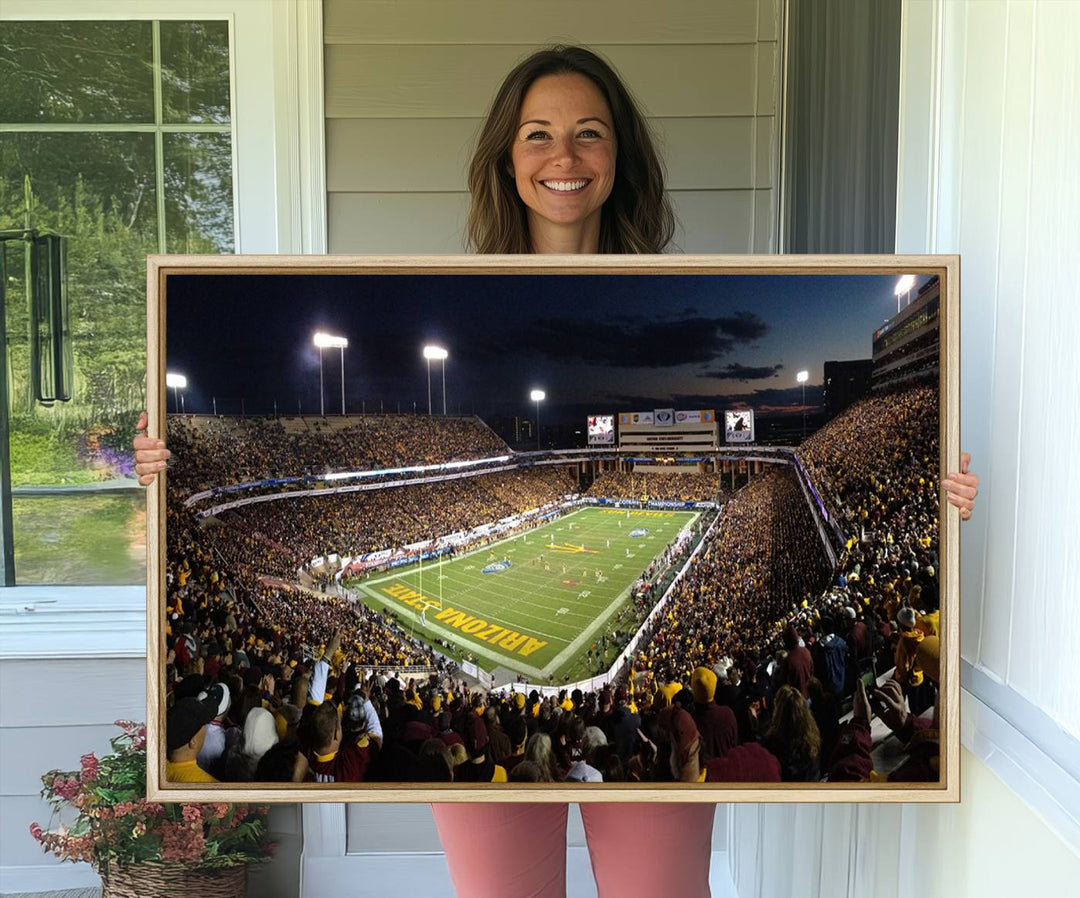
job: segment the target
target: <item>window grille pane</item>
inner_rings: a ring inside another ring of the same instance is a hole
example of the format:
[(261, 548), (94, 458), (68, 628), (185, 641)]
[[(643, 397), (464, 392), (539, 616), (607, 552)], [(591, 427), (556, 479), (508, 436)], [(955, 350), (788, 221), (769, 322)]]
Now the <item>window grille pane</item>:
[(163, 114), (163, 121), (167, 123), (230, 123), (229, 45), (228, 22), (222, 21), (186, 22), (164, 21), (160, 24)]
[(0, 31), (0, 121), (12, 123), (154, 123), (151, 23), (115, 21), (18, 22), (6, 21)]
[(231, 136), (227, 133), (169, 134), (164, 135), (166, 237), (166, 248), (168, 253), (230, 253), (234, 248)]

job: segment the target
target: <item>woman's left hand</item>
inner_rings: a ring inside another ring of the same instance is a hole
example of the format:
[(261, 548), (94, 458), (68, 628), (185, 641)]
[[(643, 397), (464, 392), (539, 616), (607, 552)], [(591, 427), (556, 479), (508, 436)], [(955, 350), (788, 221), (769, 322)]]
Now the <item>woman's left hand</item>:
[(961, 519), (966, 521), (971, 518), (978, 489), (979, 479), (977, 475), (969, 471), (970, 453), (961, 453), (961, 471), (957, 473), (949, 473), (947, 479), (943, 480), (941, 485), (946, 491), (948, 501), (959, 509)]
[(167, 466), (167, 460), (172, 457), (163, 440), (150, 437), (146, 432), (148, 424), (148, 416), (144, 410), (140, 415), (136, 426), (137, 434), (133, 441), (133, 446), (135, 458), (135, 472), (141, 485), (148, 486), (153, 482), (159, 472), (165, 470)]

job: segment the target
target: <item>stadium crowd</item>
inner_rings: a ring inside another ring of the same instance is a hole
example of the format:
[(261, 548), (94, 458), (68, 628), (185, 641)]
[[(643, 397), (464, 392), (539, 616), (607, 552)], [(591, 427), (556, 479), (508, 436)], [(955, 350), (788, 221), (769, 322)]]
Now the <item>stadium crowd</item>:
[(682, 471), (667, 473), (653, 473), (603, 471), (595, 479), (585, 494), (600, 497), (640, 500), (647, 498), (695, 502), (700, 501), (716, 501), (720, 490), (717, 474), (694, 471)]
[(394, 548), (463, 531), (556, 501), (574, 490), (575, 482), (562, 466), (479, 475), (461, 479), (376, 490), (257, 503), (234, 510), (232, 514), (244, 522), (244, 526), (263, 533), (271, 533), (289, 546), (298, 564), (331, 552), (350, 556)]
[(508, 447), (477, 417), (431, 417), (420, 415), (369, 415), (335, 419), (220, 418), (169, 416), (167, 440), (178, 458), (185, 460), (182, 471), (170, 472), (177, 489), (187, 494), (215, 487), (264, 479), (430, 464), (507, 455)]
[[(486, 692), (453, 678), (451, 668), (387, 619), (341, 598), (292, 587), (280, 566), (319, 553), (346, 536), (368, 545), (450, 531), (511, 506), (519, 509), (567, 486), (550, 470), (470, 478), (465, 490), (432, 485), (379, 491), (354, 497), (371, 505), (330, 512), (308, 499), (257, 505), (211, 526), (189, 523), (170, 498), (169, 604), (170, 776), (179, 779), (474, 782), (543, 781), (809, 782), (875, 779), (869, 723), (876, 714), (904, 745), (903, 764), (887, 776), (900, 782), (937, 780), (938, 613), (937, 608), (937, 408), (933, 389), (916, 387), (859, 401), (800, 447), (801, 461), (849, 537), (837, 570), (830, 569), (793, 470), (775, 465), (728, 500), (713, 531), (645, 632), (629, 671), (601, 691), (550, 696)], [(868, 694), (863, 682), (895, 666), (894, 678)], [(413, 677), (371, 667), (402, 668), (427, 664), (431, 673)], [(410, 509), (400, 529), (386, 518), (390, 508)]]

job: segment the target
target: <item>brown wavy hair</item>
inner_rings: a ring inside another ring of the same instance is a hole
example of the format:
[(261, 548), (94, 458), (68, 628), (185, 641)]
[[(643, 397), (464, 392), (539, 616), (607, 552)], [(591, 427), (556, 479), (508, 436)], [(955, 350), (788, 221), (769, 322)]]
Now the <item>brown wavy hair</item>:
[(597, 86), (611, 110), (617, 145), (614, 185), (602, 209), (599, 248), (601, 254), (660, 253), (670, 244), (674, 231), (674, 215), (664, 190), (664, 172), (645, 118), (631, 94), (611, 66), (594, 52), (580, 46), (556, 46), (535, 52), (511, 70), (498, 90), (482, 128), (467, 176), (471, 200), (467, 229), (468, 248), (482, 254), (532, 252), (525, 209), (510, 171), (510, 153), (524, 96), (536, 79), (553, 74), (578, 74), (587, 77)]
[(772, 743), (787, 750), (791, 757), (813, 762), (817, 759), (821, 749), (821, 738), (819, 730), (805, 699), (799, 690), (789, 685), (784, 685), (776, 692), (772, 720), (765, 738), (766, 743)]

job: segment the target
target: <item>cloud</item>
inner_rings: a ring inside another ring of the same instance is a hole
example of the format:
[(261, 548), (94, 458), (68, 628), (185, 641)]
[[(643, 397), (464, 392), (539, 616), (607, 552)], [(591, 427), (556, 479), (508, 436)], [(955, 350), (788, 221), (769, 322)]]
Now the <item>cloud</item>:
[[(620, 410), (644, 410), (671, 405), (679, 409), (724, 408), (752, 408), (759, 413), (787, 414), (801, 411), (803, 407), (803, 392), (800, 384), (782, 388), (772, 387), (733, 394), (701, 393), (680, 393), (659, 397), (637, 394), (610, 395), (607, 402), (617, 404)], [(820, 407), (823, 403), (823, 386), (807, 384), (805, 395), (806, 408)]]
[(721, 317), (716, 320), (723, 331), (736, 339), (748, 341), (754, 341), (765, 335), (769, 329), (769, 325), (752, 312), (738, 312), (731, 316)]
[(689, 315), (669, 320), (643, 320), (611, 318), (603, 321), (559, 318), (540, 318), (518, 328), (498, 341), (488, 341), (487, 349), (494, 355), (531, 354), (558, 361), (582, 361), (609, 367), (642, 368), (672, 368), (684, 365), (710, 363), (725, 355), (740, 343), (757, 340), (770, 330), (768, 324), (751, 312), (741, 312), (731, 316), (713, 317)]
[[(762, 413), (788, 413), (803, 410), (803, 389), (799, 384), (783, 388), (765, 388), (726, 397), (729, 402), (753, 408)], [(805, 391), (805, 408), (818, 407), (823, 404), (823, 386), (807, 384)]]
[(721, 380), (747, 381), (765, 379), (778, 376), (778, 372), (783, 368), (782, 363), (770, 366), (748, 366), (737, 363), (731, 363), (720, 369), (699, 373), (697, 377)]

